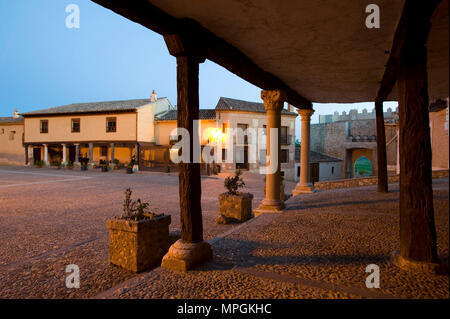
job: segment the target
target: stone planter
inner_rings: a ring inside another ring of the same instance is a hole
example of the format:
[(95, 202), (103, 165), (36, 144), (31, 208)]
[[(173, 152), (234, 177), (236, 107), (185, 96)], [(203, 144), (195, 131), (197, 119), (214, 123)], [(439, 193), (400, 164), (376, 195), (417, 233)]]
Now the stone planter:
[(119, 219), (111, 219), (107, 220), (107, 225), (110, 235), (109, 241), (110, 259), (111, 263), (135, 272), (141, 272), (151, 267), (159, 265), (163, 257), (167, 253), (169, 246), (169, 226), (171, 219), (170, 214), (149, 219), (138, 221), (134, 221)]
[(127, 167), (126, 173), (128, 174), (132, 174), (133, 172), (133, 168), (129, 167)]
[(253, 195), (249, 193), (242, 193), (238, 195), (231, 195), (224, 193), (219, 195), (220, 209), (220, 215), (223, 215), (226, 219), (230, 219), (242, 222), (246, 221), (251, 218), (252, 210), (252, 203)]
[(101, 169), (102, 172), (108, 172), (108, 167), (106, 166), (102, 166)]

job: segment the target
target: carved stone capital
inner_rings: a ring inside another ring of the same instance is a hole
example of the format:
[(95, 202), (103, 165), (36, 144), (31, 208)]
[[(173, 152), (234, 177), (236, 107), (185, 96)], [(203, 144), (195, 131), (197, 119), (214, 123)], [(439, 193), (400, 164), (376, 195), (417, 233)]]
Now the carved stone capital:
[(281, 90), (262, 90), (261, 93), (261, 97), (264, 103), (264, 108), (265, 106), (266, 111), (271, 110), (275, 110), (276, 112), (280, 112), (283, 108), (283, 104), (286, 99), (285, 91)]
[(297, 112), (300, 114), (302, 122), (303, 121), (309, 121), (310, 119), (310, 118), (314, 112), (314, 110), (312, 109), (297, 109)]

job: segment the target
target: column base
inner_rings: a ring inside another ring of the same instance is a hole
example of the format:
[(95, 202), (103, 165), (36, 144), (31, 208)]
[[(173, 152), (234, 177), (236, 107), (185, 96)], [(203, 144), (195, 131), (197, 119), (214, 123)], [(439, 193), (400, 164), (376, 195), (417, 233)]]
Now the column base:
[(293, 196), (295, 196), (299, 194), (306, 193), (311, 193), (315, 192), (313, 185), (309, 183), (307, 184), (303, 184), (302, 186), (299, 182), (299, 184), (297, 184), (295, 189), (292, 192)]
[(179, 239), (169, 249), (168, 253), (163, 257), (161, 265), (162, 268), (175, 271), (186, 271), (191, 269), (196, 266), (208, 261), (212, 259), (213, 255), (212, 249), (209, 243), (204, 241), (197, 243), (186, 243)]
[(438, 274), (444, 274), (449, 272), (446, 266), (442, 261), (438, 262), (421, 262), (408, 259), (401, 256), (399, 251), (394, 251), (391, 255), (391, 259), (394, 265), (395, 265), (403, 270), (415, 273)]
[(259, 207), (255, 210), (254, 209), (254, 213), (255, 217), (261, 215), (259, 214), (268, 213), (281, 213), (286, 206), (285, 207), (284, 201), (280, 200), (263, 200)]

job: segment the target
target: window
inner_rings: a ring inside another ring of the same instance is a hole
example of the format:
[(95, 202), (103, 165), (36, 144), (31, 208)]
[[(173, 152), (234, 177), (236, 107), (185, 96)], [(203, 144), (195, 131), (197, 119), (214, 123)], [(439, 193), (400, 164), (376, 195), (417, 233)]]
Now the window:
[(107, 156), (108, 150), (107, 146), (101, 146), (101, 156)]
[[(242, 124), (238, 123), (237, 126), (238, 129), (240, 129), (238, 132), (238, 134), (241, 134), (241, 132), (240, 130), (242, 130), (242, 134), (244, 134), (243, 138), (244, 136), (243, 142), (244, 144), (248, 144), (248, 136), (246, 131), (248, 127), (248, 125), (246, 124)], [(239, 137), (237, 135), (237, 141), (242, 141)]]
[(281, 126), (280, 130), (281, 138), (280, 136), (281, 140), (281, 144), (289, 144), (288, 137), (288, 127), (286, 126)]
[(226, 133), (226, 131), (228, 128), (228, 123), (224, 122), (222, 125), (222, 132), (225, 133)]
[(116, 117), (109, 117), (111, 118), (107, 118), (107, 121), (106, 132), (116, 132)]
[(334, 165), (331, 169), (331, 174), (334, 174)]
[(76, 119), (72, 119), (71, 122), (71, 132), (74, 133), (80, 132), (80, 119), (78, 118)]
[(17, 131), (10, 131), (9, 138), (9, 140), (14, 140), (14, 136), (16, 132)]
[(263, 129), (264, 135), (267, 135), (267, 125), (263, 125)]
[(41, 120), (40, 123), (40, 133), (48, 133), (48, 120)]
[(280, 163), (288, 163), (289, 161), (289, 150), (286, 149), (282, 149), (281, 152), (281, 156)]
[(222, 161), (226, 162), (224, 161), (226, 161), (227, 153), (225, 148), (222, 148)]

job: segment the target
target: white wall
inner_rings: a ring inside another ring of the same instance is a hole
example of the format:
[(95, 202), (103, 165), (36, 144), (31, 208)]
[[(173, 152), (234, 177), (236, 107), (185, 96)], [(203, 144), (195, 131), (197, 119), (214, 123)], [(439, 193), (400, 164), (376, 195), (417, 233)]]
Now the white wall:
[[(322, 162), (320, 163), (319, 164), (319, 181), (323, 181), (340, 179), (341, 177), (341, 162)], [(334, 166), (334, 171), (333, 169)]]

